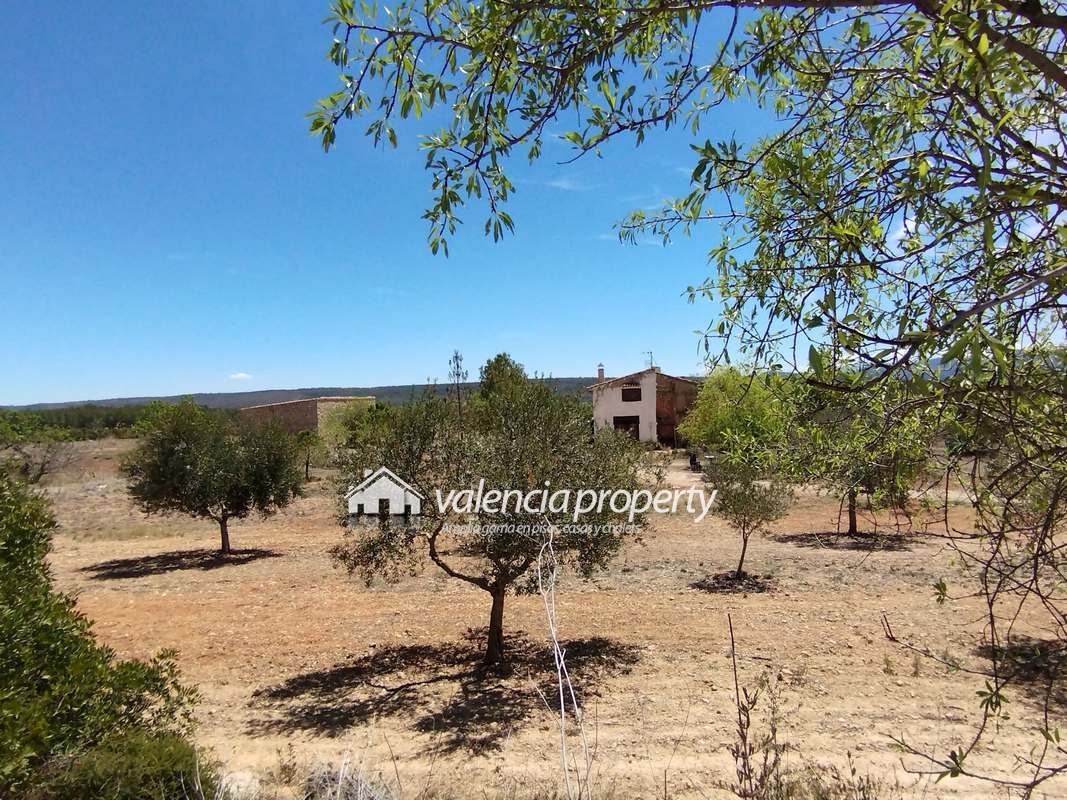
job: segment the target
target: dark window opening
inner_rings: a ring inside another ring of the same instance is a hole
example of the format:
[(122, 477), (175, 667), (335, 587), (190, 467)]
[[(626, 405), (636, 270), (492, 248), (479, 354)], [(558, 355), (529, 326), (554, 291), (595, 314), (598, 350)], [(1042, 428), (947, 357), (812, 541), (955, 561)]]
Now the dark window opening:
[(636, 439), (640, 438), (640, 416), (613, 416), (613, 427), (617, 430), (626, 432)]
[(621, 390), (621, 398), (623, 402), (637, 402), (641, 401), (641, 387), (623, 387)]
[(390, 502), (388, 498), (381, 498), (378, 502), (378, 516), (388, 516), (390, 513)]

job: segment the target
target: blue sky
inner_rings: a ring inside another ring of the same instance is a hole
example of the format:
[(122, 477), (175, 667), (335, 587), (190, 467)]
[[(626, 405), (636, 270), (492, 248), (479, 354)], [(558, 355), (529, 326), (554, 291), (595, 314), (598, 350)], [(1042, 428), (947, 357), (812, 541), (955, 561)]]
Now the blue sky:
[[(306, 114), (318, 98), (334, 90), (336, 70), (323, 57), (329, 41), (324, 2), (251, 2), (7, 4), (0, 13), (0, 239), (0, 403), (11, 404), (124, 396), (311, 386), (366, 386), (444, 378), (452, 349), (463, 351), (471, 373), (495, 352), (507, 351), (533, 371), (561, 376), (590, 375), (601, 360), (611, 375), (640, 369), (649, 349), (664, 370), (688, 375), (701, 370), (697, 335), (717, 314), (713, 305), (686, 303), (683, 290), (703, 278), (713, 229), (665, 248), (654, 243), (619, 245), (611, 227), (629, 211), (686, 191), (691, 160), (685, 133), (657, 136), (635, 151), (629, 142), (610, 147), (605, 157), (560, 166), (567, 146), (553, 144), (538, 167), (514, 163), (516, 234), (497, 244), (482, 236), (482, 209), (468, 209), (466, 229), (452, 241), (450, 259), (429, 254), (421, 213), (429, 202), (429, 183), (413, 135), (402, 135), (398, 150), (374, 150), (359, 121), (339, 131), (338, 145), (328, 156), (307, 132)], [(754, 114), (738, 105), (724, 109), (704, 135), (751, 138)]]

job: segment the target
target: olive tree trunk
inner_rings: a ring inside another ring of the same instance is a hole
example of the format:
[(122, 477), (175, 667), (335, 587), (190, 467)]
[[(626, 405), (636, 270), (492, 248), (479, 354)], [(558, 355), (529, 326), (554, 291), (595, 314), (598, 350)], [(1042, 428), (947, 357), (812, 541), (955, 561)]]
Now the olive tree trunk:
[(854, 488), (849, 490), (847, 494), (848, 520), (849, 525), (848, 532), (849, 537), (858, 535), (857, 512), (857, 492)]
[(220, 528), (221, 542), (220, 553), (223, 555), (229, 555), (231, 552), (230, 542), (228, 530), (228, 518), (224, 517), (218, 520)]
[(503, 623), (503, 618), (505, 594), (505, 587), (495, 587), (492, 591), (492, 604), (487, 643), (483, 661), (484, 665), (494, 665), (502, 663), (504, 658)]
[(742, 547), (740, 557), (735, 575), (738, 580), (742, 579), (744, 577), (743, 566), (746, 555), (750, 534), (742, 532)]

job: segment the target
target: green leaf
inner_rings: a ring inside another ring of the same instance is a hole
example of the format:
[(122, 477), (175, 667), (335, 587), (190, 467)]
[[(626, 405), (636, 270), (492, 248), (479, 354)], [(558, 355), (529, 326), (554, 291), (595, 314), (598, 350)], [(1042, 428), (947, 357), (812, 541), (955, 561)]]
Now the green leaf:
[(824, 374), (824, 366), (823, 357), (819, 349), (814, 344), (809, 347), (808, 359), (809, 364), (817, 379), (822, 379)]

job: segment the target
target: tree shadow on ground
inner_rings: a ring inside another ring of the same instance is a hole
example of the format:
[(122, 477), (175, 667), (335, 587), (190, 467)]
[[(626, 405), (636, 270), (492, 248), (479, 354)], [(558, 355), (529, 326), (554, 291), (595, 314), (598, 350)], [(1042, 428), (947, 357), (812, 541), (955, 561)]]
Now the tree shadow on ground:
[(93, 580), (107, 580), (135, 578), (186, 570), (210, 570), (228, 566), (237, 566), (261, 559), (280, 557), (281, 553), (267, 549), (251, 548), (253, 549), (233, 550), (229, 555), (222, 555), (217, 549), (203, 549), (174, 551), (147, 556), (111, 560), (83, 567), (78, 571), (90, 573)]
[(773, 581), (770, 576), (763, 576), (745, 572), (739, 577), (734, 569), (709, 576), (689, 584), (690, 588), (711, 593), (764, 593), (772, 590), (774, 586)]
[(988, 644), (983, 644), (974, 650), (979, 657), (992, 661), (994, 654), (998, 657), (1000, 675), (1008, 677), (1008, 683), (1023, 691), (1032, 700), (1042, 705), (1047, 702), (1050, 706), (1067, 707), (1067, 643), (1053, 639), (1040, 639), (1016, 634), (1009, 643), (994, 647)]
[[(540, 708), (559, 709), (559, 695), (553, 654), (548, 644), (519, 636), (507, 637), (507, 669), (501, 672), (486, 671), (481, 666), (485, 630), (470, 630), (461, 642), (388, 646), (321, 670), (297, 674), (281, 684), (257, 690), (251, 704), (271, 714), (250, 724), (250, 734), (309, 731), (336, 736), (357, 725), (383, 717), (413, 718), (412, 729), (432, 736), (428, 749), (435, 752), (482, 751), (498, 748), (509, 735)], [(597, 696), (600, 682), (615, 675), (628, 673), (639, 659), (637, 648), (598, 637), (563, 642), (566, 664), (579, 705), (584, 707)]]
[(910, 551), (915, 541), (912, 535), (894, 532), (861, 532), (853, 537), (844, 532), (825, 531), (820, 532), (785, 533), (776, 534), (771, 537), (776, 542), (810, 548), (822, 549), (865, 551)]

